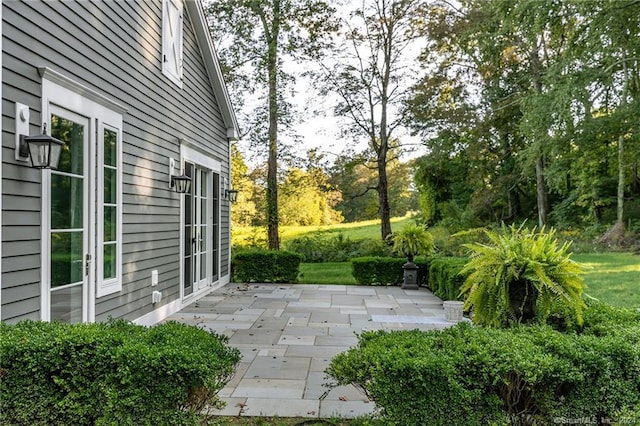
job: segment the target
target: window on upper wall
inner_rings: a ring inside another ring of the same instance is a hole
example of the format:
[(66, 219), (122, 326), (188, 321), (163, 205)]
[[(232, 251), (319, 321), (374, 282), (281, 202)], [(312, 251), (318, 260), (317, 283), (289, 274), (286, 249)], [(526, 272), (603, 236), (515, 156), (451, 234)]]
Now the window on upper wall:
[(163, 16), (162, 39), (162, 68), (163, 74), (180, 87), (182, 87), (183, 65), (183, 6), (181, 0), (163, 0)]

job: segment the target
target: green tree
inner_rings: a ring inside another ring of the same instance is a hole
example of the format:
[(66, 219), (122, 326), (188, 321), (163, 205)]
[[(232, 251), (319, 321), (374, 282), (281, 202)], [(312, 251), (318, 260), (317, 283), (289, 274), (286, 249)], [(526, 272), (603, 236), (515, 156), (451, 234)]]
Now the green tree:
[[(527, 87), (526, 73), (518, 60), (510, 54), (507, 40), (496, 35), (501, 26), (500, 19), (487, 8), (489, 2), (464, 1), (456, 8), (451, 3), (437, 2), (432, 4), (424, 28), (430, 39), (420, 59), (428, 74), (412, 88), (413, 92), (407, 103), (408, 122), (415, 132), (423, 136), (429, 153), (425, 166), (432, 170), (457, 169), (459, 164), (466, 165), (466, 174), (461, 170), (456, 171), (456, 183), (466, 180), (466, 188), (473, 191), (473, 196), (468, 199), (468, 204), (460, 207), (473, 211), (474, 216), (484, 221), (514, 221), (529, 213), (528, 203), (531, 181), (529, 175), (522, 174), (517, 155), (525, 146), (525, 141), (519, 129), (522, 114), (517, 96)], [(423, 190), (422, 199), (425, 208), (435, 210), (436, 197), (447, 194), (428, 193), (433, 190), (442, 191), (447, 175), (416, 183)], [(439, 216), (434, 210), (427, 215)]]
[[(633, 0), (602, 2), (573, 0), (553, 1), (466, 0), (455, 4), (443, 1), (433, 3), (425, 27), (430, 39), (423, 55), (423, 63), (432, 65), (429, 74), (416, 86), (408, 107), (413, 128), (426, 138), (431, 165), (454, 160), (463, 153), (469, 167), (469, 182), (476, 184), (470, 206), (485, 221), (483, 210), (492, 212), (497, 220), (513, 220), (525, 217), (531, 194), (537, 201), (538, 222), (543, 225), (550, 219), (568, 226), (591, 212), (591, 220), (606, 220), (614, 207), (616, 226), (609, 235), (616, 238), (623, 234), (625, 213), (624, 204), (634, 194), (635, 168), (639, 157), (637, 120), (631, 118), (638, 109), (638, 57), (640, 2)], [(497, 214), (505, 207), (509, 214)]]
[(279, 205), (281, 222), (285, 225), (300, 225), (304, 226), (315, 225), (327, 225), (342, 222), (342, 215), (334, 209), (329, 200), (336, 200), (337, 196), (329, 194), (330, 190), (326, 185), (327, 177), (315, 171), (308, 172), (297, 168), (290, 168), (281, 186)]
[(369, 161), (376, 166), (376, 182), (374, 188), (378, 198), (378, 216), (381, 221), (381, 234), (383, 241), (391, 233), (389, 187), (388, 165), (395, 133), (402, 124), (402, 115), (398, 111), (406, 95), (409, 84), (411, 47), (422, 35), (415, 30), (423, 10), (423, 2), (419, 0), (401, 0), (397, 1), (373, 0), (364, 2), (341, 21), (341, 28), (331, 52), (331, 61), (320, 62), (321, 70), (317, 76), (316, 82), (322, 94), (337, 96), (334, 113), (345, 121), (344, 134), (357, 141), (366, 140), (372, 157)]
[[(268, 242), (269, 249), (279, 249), (278, 215), (278, 153), (282, 148), (279, 143), (279, 125), (291, 125), (290, 107), (284, 99), (285, 88), (294, 80), (286, 71), (283, 63), (286, 58), (317, 58), (322, 49), (319, 35), (329, 30), (333, 11), (325, 2), (317, 0), (230, 0), (210, 2), (206, 9), (214, 39), (221, 41), (219, 52), (221, 56), (225, 76), (232, 89), (241, 88), (254, 95), (259, 87), (264, 90), (264, 106), (253, 115), (258, 121), (250, 120), (255, 126), (250, 134), (254, 141), (262, 144), (266, 141), (268, 155), (267, 170), (266, 210)], [(264, 121), (269, 122), (266, 136), (262, 130)]]
[(231, 148), (231, 182), (233, 189), (238, 190), (237, 202), (232, 206), (231, 219), (233, 224), (241, 226), (248, 226), (252, 224), (256, 216), (256, 204), (253, 198), (255, 189), (253, 182), (249, 176), (249, 169), (241, 153), (238, 148), (237, 143), (232, 143)]
[[(376, 164), (372, 161), (367, 161), (367, 153), (361, 153), (350, 158), (346, 157), (339, 158), (330, 169), (330, 182), (341, 194), (341, 198), (335, 208), (341, 212), (346, 222), (352, 222), (362, 220), (370, 220), (379, 218), (379, 201), (376, 190), (378, 181)], [(396, 157), (388, 162), (387, 170), (389, 186), (388, 196), (391, 216), (402, 216), (418, 208), (418, 195), (413, 184), (413, 171), (411, 162), (402, 162)]]

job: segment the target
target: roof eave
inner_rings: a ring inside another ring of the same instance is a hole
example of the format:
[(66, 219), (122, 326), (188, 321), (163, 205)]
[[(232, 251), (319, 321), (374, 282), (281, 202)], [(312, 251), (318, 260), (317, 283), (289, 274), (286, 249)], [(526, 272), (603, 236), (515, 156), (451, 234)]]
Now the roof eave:
[(226, 129), (228, 140), (239, 140), (240, 133), (234, 110), (224, 81), (221, 69), (211, 35), (209, 31), (203, 8), (200, 0), (185, 0), (185, 6), (190, 17), (201, 51), (208, 74), (211, 81), (214, 93), (218, 101)]

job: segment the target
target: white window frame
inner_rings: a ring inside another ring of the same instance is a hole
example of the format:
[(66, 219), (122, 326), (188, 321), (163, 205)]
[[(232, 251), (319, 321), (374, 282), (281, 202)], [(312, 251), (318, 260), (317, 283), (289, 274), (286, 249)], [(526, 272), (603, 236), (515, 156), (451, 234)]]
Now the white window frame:
[[(48, 123), (50, 116), (50, 104), (89, 118), (89, 148), (86, 154), (90, 158), (88, 171), (91, 182), (89, 186), (92, 190), (90, 212), (88, 232), (92, 247), (88, 247), (92, 260), (91, 275), (89, 273), (88, 296), (85, 300), (86, 308), (84, 319), (90, 322), (95, 321), (95, 298), (122, 291), (122, 255), (122, 174), (123, 118), (126, 108), (90, 88), (80, 84), (59, 73), (48, 68), (38, 68), (42, 79), (42, 121)], [(103, 232), (102, 212), (95, 212), (95, 205), (102, 207), (103, 191), (102, 166), (96, 162), (103, 159), (103, 136), (101, 132), (105, 127), (117, 132), (118, 143), (117, 156), (117, 233), (117, 244), (116, 279), (102, 280), (102, 269), (103, 255), (101, 243), (104, 239)], [(50, 201), (49, 192), (51, 172), (45, 169), (42, 173), (42, 192), (41, 261), (41, 318), (46, 321), (50, 320), (49, 268), (50, 260), (50, 248), (48, 244), (50, 228)]]
[[(113, 122), (99, 121), (97, 125), (98, 132), (97, 157), (97, 163), (95, 169), (97, 171), (96, 188), (96, 204), (97, 208), (96, 231), (96, 264), (97, 270), (96, 281), (97, 283), (96, 290), (98, 298), (107, 295), (118, 292), (122, 290), (122, 211), (123, 207), (122, 198), (122, 118), (120, 115), (120, 121), (119, 125)], [(104, 280), (104, 264), (103, 260), (104, 234), (104, 187), (100, 190), (101, 184), (104, 185), (104, 130), (114, 131), (117, 135), (116, 182), (116, 274), (114, 278)]]
[(184, 12), (182, 0), (163, 0), (162, 29), (162, 73), (180, 88), (182, 88), (183, 72), (183, 30)]

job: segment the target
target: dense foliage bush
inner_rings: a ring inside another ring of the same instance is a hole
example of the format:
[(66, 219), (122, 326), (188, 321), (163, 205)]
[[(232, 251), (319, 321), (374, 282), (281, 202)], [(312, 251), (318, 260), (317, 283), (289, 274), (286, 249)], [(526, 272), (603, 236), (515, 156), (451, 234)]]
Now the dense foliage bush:
[(230, 379), (240, 358), (239, 351), (225, 346), (226, 338), (194, 327), (172, 322), (147, 328), (119, 320), (103, 323), (67, 325), (55, 322), (39, 322), (27, 321), (12, 325), (0, 323), (0, 424), (17, 425), (109, 425), (169, 424), (176, 425), (197, 424), (204, 408), (221, 406), (216, 394)]
[(450, 257), (432, 257), (429, 263), (428, 272), (428, 286), (435, 295), (444, 300), (465, 300), (460, 294), (460, 290), (465, 279), (465, 275), (460, 273), (468, 261), (468, 258)]
[(320, 233), (314, 233), (296, 238), (287, 243), (286, 248), (289, 251), (298, 253), (304, 256), (304, 261), (309, 263), (330, 262), (345, 262), (354, 257), (373, 256), (391, 256), (391, 248), (380, 239), (363, 239), (353, 240), (341, 234), (331, 237), (324, 236)]
[[(395, 285), (402, 283), (404, 271), (402, 267), (406, 262), (406, 259), (390, 257), (362, 257), (350, 259), (352, 274), (358, 284), (365, 285)], [(427, 285), (428, 258), (424, 257), (415, 257), (414, 262), (418, 268), (418, 284), (422, 286)]]
[[(586, 310), (584, 327), (581, 333), (563, 333), (545, 325), (517, 326), (507, 329), (485, 328), (463, 323), (443, 331), (387, 331), (365, 332), (360, 337), (358, 346), (336, 356), (327, 371), (340, 385), (352, 383), (362, 388), (381, 410), (382, 417), (391, 425), (448, 425), (454, 422), (460, 425), (509, 424), (552, 424), (559, 419), (583, 419), (608, 424), (613, 420), (640, 420), (640, 371), (640, 313), (596, 305)], [(610, 312), (621, 312), (613, 322), (607, 319)]]
[(471, 258), (462, 272), (469, 273), (461, 290), (466, 297), (465, 308), (473, 310), (473, 319), (475, 323), (493, 326), (507, 326), (513, 323), (525, 323), (544, 320), (551, 315), (561, 311), (566, 321), (581, 323), (584, 304), (581, 297), (584, 287), (581, 266), (570, 259), (569, 243), (559, 245), (555, 236), (555, 230), (527, 230), (524, 226), (516, 227), (512, 225), (508, 228), (503, 226), (500, 232), (485, 230), (489, 240), (488, 244), (472, 243), (465, 246), (471, 250)]
[(240, 251), (233, 256), (232, 263), (234, 281), (239, 282), (262, 282), (285, 283), (292, 283), (296, 282), (299, 272), (299, 266), (303, 258), (300, 254), (283, 251), (255, 249)]

